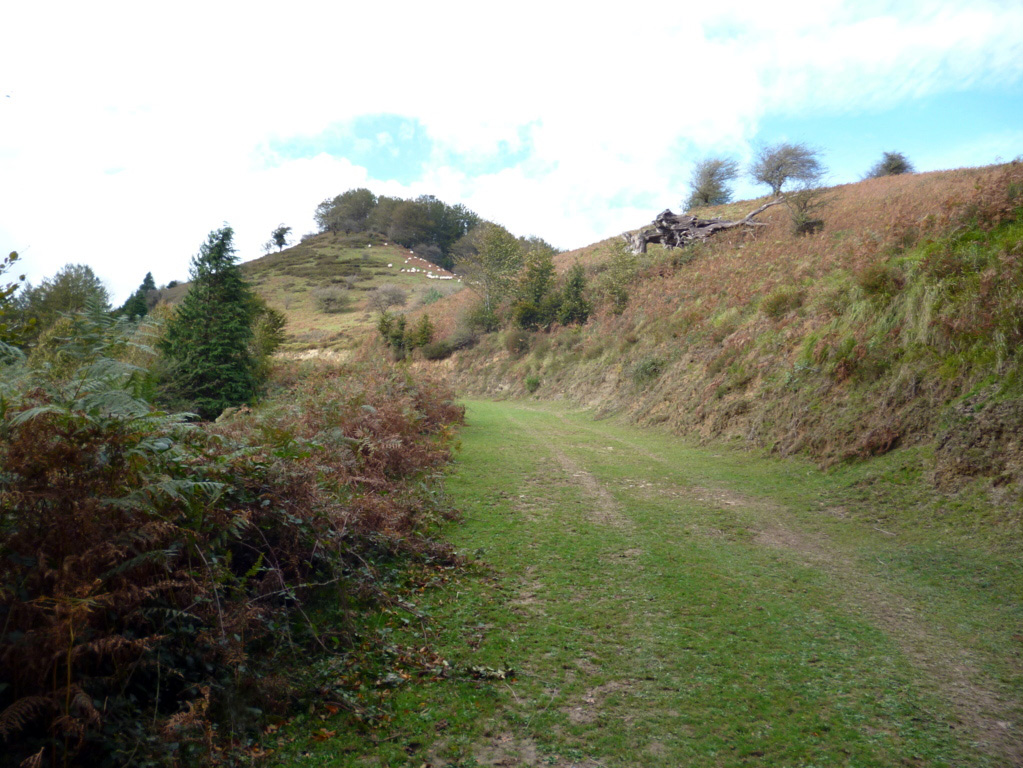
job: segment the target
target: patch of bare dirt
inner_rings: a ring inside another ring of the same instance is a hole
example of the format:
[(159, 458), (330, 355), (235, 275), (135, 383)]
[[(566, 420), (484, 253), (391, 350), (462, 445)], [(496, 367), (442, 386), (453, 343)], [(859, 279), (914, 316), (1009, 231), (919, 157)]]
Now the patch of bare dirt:
[(529, 738), (508, 733), (502, 733), (491, 737), (484, 743), (477, 746), (474, 751), (474, 758), (479, 765), (499, 767), (552, 766), (556, 768), (600, 768), (601, 764), (591, 759), (567, 760), (556, 755), (540, 752), (535, 742)]
[(596, 721), (602, 712), (604, 702), (609, 695), (629, 688), (628, 681), (615, 680), (590, 689), (583, 695), (581, 700), (565, 708), (569, 721), (574, 724), (588, 724)]
[[(580, 487), (592, 503), (587, 507), (587, 517), (592, 521), (600, 524), (623, 529), (631, 527), (631, 521), (622, 514), (621, 507), (611, 494), (597, 480), (593, 475), (559, 449), (546, 438), (536, 435), (538, 443), (546, 446), (570, 483)], [(520, 421), (509, 419), (521, 428), (527, 429)]]

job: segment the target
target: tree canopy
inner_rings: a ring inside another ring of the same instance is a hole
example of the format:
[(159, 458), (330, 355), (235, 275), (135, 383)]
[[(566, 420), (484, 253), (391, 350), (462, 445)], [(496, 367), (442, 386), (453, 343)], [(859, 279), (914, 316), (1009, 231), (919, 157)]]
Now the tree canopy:
[(33, 341), (41, 333), (50, 327), (63, 315), (81, 311), (91, 306), (101, 310), (109, 310), (109, 294), (105, 286), (89, 266), (81, 264), (67, 264), (52, 277), (44, 278), (38, 286), (27, 285), (11, 304), (11, 313), (20, 327), (29, 329), (26, 341)]
[(691, 193), (684, 206), (688, 210), (697, 207), (725, 204), (731, 200), (732, 192), (727, 184), (740, 176), (740, 169), (736, 160), (728, 158), (710, 157), (699, 161), (694, 169), (690, 182)]
[(523, 262), (523, 249), (520, 241), (502, 226), (486, 221), (462, 238), (455, 247), (456, 257), (455, 266), (467, 286), (481, 297), (485, 311), (492, 312), (500, 300), (510, 292), (516, 275)]
[(870, 170), (867, 174), (867, 178), (875, 178), (886, 176), (905, 174), (914, 172), (914, 168), (912, 164), (902, 152), (884, 152), (882, 159), (877, 162)]
[(406, 199), (375, 195), (366, 188), (348, 191), (331, 199), (324, 200), (317, 208), (314, 216), (321, 232), (344, 233), (374, 231), (403, 246), (415, 249), (436, 248), (435, 264), (449, 269), (453, 264), (452, 249), (455, 243), (482, 222), (479, 216), (461, 204), (450, 205), (431, 195), (422, 195), (413, 199)]
[(825, 169), (819, 158), (819, 152), (803, 143), (782, 142), (777, 144), (762, 147), (758, 152), (750, 170), (751, 177), (756, 181), (770, 187), (773, 195), (777, 196), (783, 193), (791, 182), (797, 182), (804, 187), (818, 185), (823, 177)]

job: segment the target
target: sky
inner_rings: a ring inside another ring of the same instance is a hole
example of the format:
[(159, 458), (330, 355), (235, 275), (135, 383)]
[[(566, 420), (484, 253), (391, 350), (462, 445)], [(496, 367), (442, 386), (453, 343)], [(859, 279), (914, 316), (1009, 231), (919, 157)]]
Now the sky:
[[(813, 0), (592, 3), (523, 0), (513, 3), (446, 2), (331, 3), (323, 2), (62, 2), (6, 3), (0, 18), (0, 254), (18, 250), (30, 281), (37, 282), (70, 262), (90, 265), (120, 304), (151, 270), (158, 284), (187, 279), (189, 264), (209, 232), (229, 222), (242, 261), (259, 257), (272, 230), (283, 222), (298, 236), (315, 230), (312, 213), (320, 202), (357, 186), (400, 198), (427, 194), (465, 206), (521, 235), (538, 235), (564, 249), (577, 248), (649, 222), (664, 208), (680, 209), (695, 162), (709, 156), (730, 156), (746, 165), (758, 148), (782, 141), (803, 142), (819, 150), (832, 185), (858, 181), (886, 150), (904, 152), (919, 172), (991, 164), (1023, 156), (1023, 0), (899, 0)], [(743, 178), (734, 187), (739, 200), (764, 194), (767, 190)]]

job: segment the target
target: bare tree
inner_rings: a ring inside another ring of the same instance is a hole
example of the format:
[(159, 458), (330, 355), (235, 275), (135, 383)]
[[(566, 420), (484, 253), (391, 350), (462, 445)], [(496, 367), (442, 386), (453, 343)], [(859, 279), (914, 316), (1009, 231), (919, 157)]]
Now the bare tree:
[(814, 149), (803, 143), (782, 143), (763, 147), (758, 152), (750, 170), (750, 175), (755, 181), (768, 185), (775, 196), (780, 196), (791, 182), (796, 182), (804, 188), (818, 187), (826, 170), (819, 158), (819, 151)]
[(727, 185), (739, 176), (740, 171), (738, 163), (734, 159), (715, 157), (708, 157), (698, 162), (694, 170), (690, 181), (691, 193), (685, 204), (687, 210), (702, 206), (718, 205), (729, 202), (732, 196), (732, 192)]

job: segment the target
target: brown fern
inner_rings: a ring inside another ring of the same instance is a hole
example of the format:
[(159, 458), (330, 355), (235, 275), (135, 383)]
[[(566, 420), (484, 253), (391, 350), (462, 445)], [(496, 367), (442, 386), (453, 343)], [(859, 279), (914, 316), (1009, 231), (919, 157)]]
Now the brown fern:
[(48, 713), (57, 710), (54, 701), (49, 697), (36, 695), (23, 697), (10, 705), (0, 714), (0, 737), (7, 741), (12, 736), (22, 731), (27, 725)]

